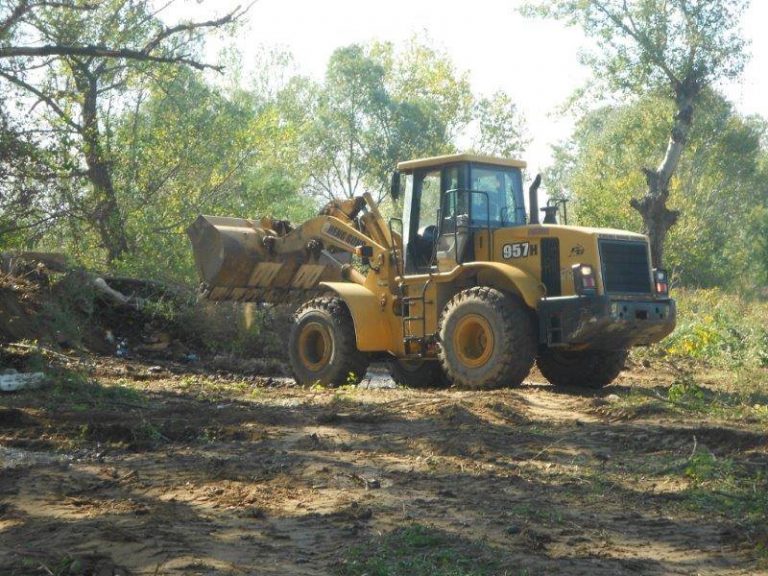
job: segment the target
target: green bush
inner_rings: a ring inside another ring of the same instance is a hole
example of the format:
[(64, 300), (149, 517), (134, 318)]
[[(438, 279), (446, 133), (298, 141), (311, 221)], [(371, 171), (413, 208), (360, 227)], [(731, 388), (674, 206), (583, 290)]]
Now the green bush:
[(676, 330), (667, 338), (650, 349), (651, 354), (673, 358), (702, 360), (712, 365), (729, 368), (744, 366), (768, 366), (768, 303), (750, 299), (718, 289), (701, 289), (697, 290), (677, 290), (674, 294), (678, 307), (678, 324)]

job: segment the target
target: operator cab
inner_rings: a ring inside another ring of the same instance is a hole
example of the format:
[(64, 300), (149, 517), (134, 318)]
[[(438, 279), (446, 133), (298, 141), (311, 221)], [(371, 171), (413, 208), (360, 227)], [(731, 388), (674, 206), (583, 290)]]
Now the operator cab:
[(445, 258), (459, 263), (474, 260), (472, 234), (478, 230), (492, 230), (497, 228), (524, 225), (526, 221), (522, 182), (522, 170), (527, 165), (521, 161), (469, 154), (453, 154), (398, 163), (398, 171), (405, 176), (403, 230), (405, 273), (410, 274), (427, 272)]

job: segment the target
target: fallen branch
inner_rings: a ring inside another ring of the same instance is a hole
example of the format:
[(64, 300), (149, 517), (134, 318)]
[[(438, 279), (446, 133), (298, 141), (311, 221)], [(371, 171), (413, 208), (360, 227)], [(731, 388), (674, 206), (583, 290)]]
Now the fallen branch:
[(21, 342), (13, 342), (6, 345), (9, 347), (35, 351), (47, 355), (58, 358), (65, 361), (70, 362), (78, 360), (64, 354), (60, 353), (38, 344), (28, 344)]
[(146, 301), (144, 299), (133, 296), (128, 296), (110, 287), (103, 278), (97, 277), (92, 281), (92, 285), (110, 300), (115, 303), (121, 306), (127, 306), (132, 307), (138, 310), (144, 306)]
[(529, 463), (534, 461), (538, 459), (542, 455), (547, 452), (552, 448), (561, 443), (566, 438), (564, 437), (551, 443), (546, 446), (532, 457), (526, 460), (524, 463)]
[(657, 390), (647, 391), (637, 388), (639, 393), (648, 397), (656, 399), (668, 404), (690, 411), (697, 411), (698, 408), (690, 404), (685, 403), (669, 399), (661, 395)]

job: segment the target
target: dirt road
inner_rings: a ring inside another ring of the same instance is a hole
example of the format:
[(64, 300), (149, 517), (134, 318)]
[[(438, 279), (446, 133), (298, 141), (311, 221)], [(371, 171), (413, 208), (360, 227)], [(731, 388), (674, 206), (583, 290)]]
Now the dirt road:
[(285, 380), (187, 372), (178, 367), (153, 368), (139, 363), (99, 360), (89, 381), (63, 380), (46, 389), (0, 396), (0, 574), (239, 574), (290, 575), (358, 574), (370, 557), (408, 557), (415, 548), (444, 547), (447, 560), (466, 570), (433, 574), (756, 574), (765, 568), (760, 532), (753, 522), (698, 500), (696, 469), (700, 454), (750, 470), (768, 467), (768, 446), (762, 422), (725, 423), (666, 409), (664, 403), (630, 405), (631, 388), (651, 389), (662, 384), (642, 371), (623, 375), (618, 383), (601, 392), (555, 391), (536, 376), (520, 389), (485, 392), (383, 388), (301, 389)]

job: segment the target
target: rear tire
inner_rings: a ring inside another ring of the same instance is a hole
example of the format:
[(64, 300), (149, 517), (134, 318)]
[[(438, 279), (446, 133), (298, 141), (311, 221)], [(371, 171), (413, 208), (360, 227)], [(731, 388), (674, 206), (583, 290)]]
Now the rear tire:
[(446, 375), (456, 386), (473, 389), (490, 389), (508, 386), (518, 386), (530, 372), (535, 359), (537, 341), (532, 313), (518, 297), (489, 287), (473, 287), (460, 292), (448, 302), (442, 313), (439, 332), (439, 359)]
[(418, 360), (392, 359), (387, 362), (390, 375), (396, 384), (412, 388), (447, 388), (451, 384), (443, 372), (439, 361)]
[(614, 381), (624, 367), (628, 352), (624, 350), (615, 351), (591, 350), (575, 352), (559, 351), (555, 349), (547, 349), (540, 354), (537, 359), (537, 366), (550, 383), (556, 386), (571, 386), (595, 389), (600, 389)]
[(319, 297), (311, 300), (300, 307), (295, 314), (289, 338), (289, 358), (294, 378), (301, 385), (319, 384), (329, 386), (359, 383), (366, 374), (369, 362), (368, 356), (357, 349), (354, 325), (351, 315), (345, 303), (339, 297)]

